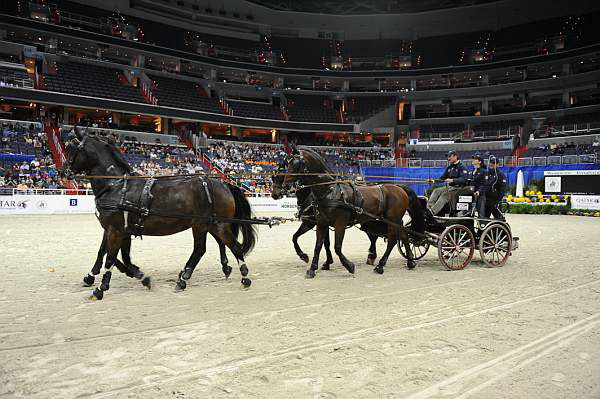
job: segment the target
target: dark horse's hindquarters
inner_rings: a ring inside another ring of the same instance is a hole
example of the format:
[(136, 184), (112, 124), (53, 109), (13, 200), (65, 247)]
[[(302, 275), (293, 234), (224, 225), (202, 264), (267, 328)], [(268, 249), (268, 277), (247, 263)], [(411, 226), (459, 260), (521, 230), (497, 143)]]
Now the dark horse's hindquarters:
[[(130, 168), (116, 148), (92, 134), (82, 134), (76, 129), (77, 138), (67, 145), (69, 170), (76, 173), (84, 172), (93, 176), (115, 176), (114, 179), (92, 179), (92, 187), (95, 194), (100, 223), (105, 230), (107, 257), (102, 282), (93, 292), (93, 298), (100, 299), (109, 288), (112, 268), (115, 264), (116, 255), (126, 239), (132, 234), (158, 236), (174, 234), (191, 228), (194, 236), (194, 250), (184, 268), (179, 274), (177, 289), (185, 289), (194, 269), (206, 250), (206, 235), (210, 233), (231, 250), (238, 262), (242, 276), (242, 284), (247, 288), (251, 283), (243, 257), (252, 250), (256, 237), (256, 231), (252, 225), (242, 222), (251, 218), (250, 205), (239, 188), (214, 179), (199, 177), (168, 177), (154, 180), (127, 178)], [(238, 232), (242, 232), (242, 243), (237, 242)]]

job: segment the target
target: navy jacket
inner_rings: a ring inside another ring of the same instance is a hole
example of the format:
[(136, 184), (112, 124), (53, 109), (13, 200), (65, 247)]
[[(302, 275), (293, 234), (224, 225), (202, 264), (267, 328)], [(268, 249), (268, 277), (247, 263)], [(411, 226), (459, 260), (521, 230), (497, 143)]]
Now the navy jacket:
[(495, 169), (490, 168), (487, 172), (486, 179), (485, 190), (484, 192), (487, 197), (491, 199), (498, 200), (502, 199), (503, 196), (506, 191), (507, 187), (507, 179), (500, 169), (493, 170)]
[(464, 186), (468, 183), (468, 179), (469, 175), (467, 170), (459, 160), (457, 163), (448, 165), (442, 176), (441, 176), (439, 180), (442, 181), (447, 179), (451, 179), (455, 180), (449, 186)]
[(474, 186), (474, 190), (475, 192), (479, 191), (480, 195), (481, 194), (485, 193), (488, 180), (488, 169), (482, 167), (475, 169), (470, 172), (468, 184)]

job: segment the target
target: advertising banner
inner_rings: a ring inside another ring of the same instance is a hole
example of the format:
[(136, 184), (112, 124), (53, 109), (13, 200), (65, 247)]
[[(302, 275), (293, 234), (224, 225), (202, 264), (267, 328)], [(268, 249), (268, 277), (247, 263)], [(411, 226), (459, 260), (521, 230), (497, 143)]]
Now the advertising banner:
[(0, 215), (48, 214), (71, 214), (94, 213), (95, 207), (94, 196), (88, 195), (20, 195), (0, 196)]
[[(34, 195), (19, 194), (0, 196), (0, 215), (58, 214), (82, 214), (95, 212), (95, 204), (93, 195)], [(296, 212), (296, 198), (285, 198), (276, 201), (269, 197), (250, 197), (248, 199), (252, 208), (255, 213), (268, 212), (276, 214), (287, 213), (287, 217)]]
[(600, 195), (573, 195), (569, 198), (571, 198), (571, 209), (575, 209), (600, 210)]

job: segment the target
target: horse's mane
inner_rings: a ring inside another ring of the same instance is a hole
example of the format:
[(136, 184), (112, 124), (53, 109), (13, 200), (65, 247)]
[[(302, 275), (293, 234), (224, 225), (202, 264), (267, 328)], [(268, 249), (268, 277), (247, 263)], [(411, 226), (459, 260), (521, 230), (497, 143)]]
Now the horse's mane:
[(332, 173), (333, 175), (333, 170), (329, 167), (321, 155), (320, 155), (316, 152), (310, 149), (302, 149), (303, 152), (311, 156), (315, 162), (317, 162), (322, 169), (321, 171), (323, 172)]
[(113, 143), (109, 142), (108, 140), (104, 140), (98, 137), (99, 141), (105, 144), (109, 151), (109, 153), (114, 160), (117, 166), (123, 169), (129, 173), (133, 173), (133, 169), (125, 159), (122, 154)]

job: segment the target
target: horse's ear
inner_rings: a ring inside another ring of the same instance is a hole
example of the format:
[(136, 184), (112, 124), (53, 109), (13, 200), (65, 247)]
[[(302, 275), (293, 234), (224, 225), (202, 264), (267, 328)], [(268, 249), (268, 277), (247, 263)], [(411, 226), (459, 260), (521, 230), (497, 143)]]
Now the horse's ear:
[(292, 151), (292, 154), (295, 155), (300, 155), (300, 153), (298, 149), (295, 144), (296, 143), (291, 143), (290, 147)]
[(79, 126), (74, 126), (74, 131), (75, 135), (78, 140), (83, 140), (83, 134), (80, 129)]

